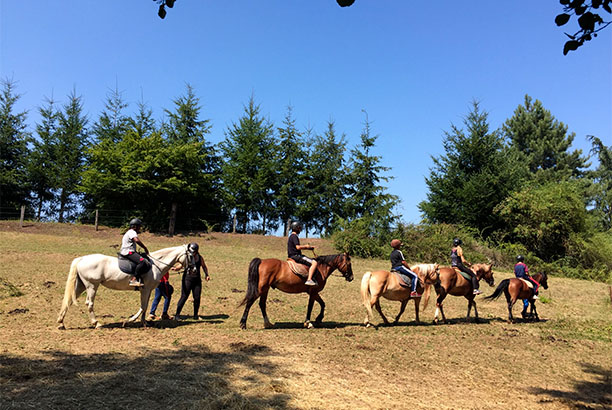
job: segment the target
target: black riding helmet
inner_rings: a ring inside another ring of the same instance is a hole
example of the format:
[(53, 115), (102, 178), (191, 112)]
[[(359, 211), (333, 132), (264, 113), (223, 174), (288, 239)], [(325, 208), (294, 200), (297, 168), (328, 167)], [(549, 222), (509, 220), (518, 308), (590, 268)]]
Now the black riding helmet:
[(290, 227), (292, 231), (302, 230), (302, 226), (301, 222), (297, 221), (295, 221), (291, 223)]
[(516, 258), (517, 262), (524, 262), (524, 256), (522, 255), (518, 255)]
[(138, 218), (133, 218), (129, 223), (130, 227), (137, 226), (142, 226), (142, 221)]
[(194, 254), (199, 252), (199, 246), (197, 243), (193, 242), (188, 245), (188, 250), (192, 253)]
[(458, 238), (456, 238), (453, 240), (453, 244), (454, 246), (458, 246), (462, 244), (462, 240)]

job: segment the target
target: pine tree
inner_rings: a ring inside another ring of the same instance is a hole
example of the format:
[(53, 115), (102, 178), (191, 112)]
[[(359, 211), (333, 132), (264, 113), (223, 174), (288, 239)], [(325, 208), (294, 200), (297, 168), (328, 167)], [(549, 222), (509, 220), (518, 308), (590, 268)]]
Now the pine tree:
[(16, 209), (27, 202), (29, 198), (29, 183), (27, 173), (28, 142), (30, 138), (26, 125), (27, 111), (15, 113), (15, 106), (20, 97), (15, 92), (16, 83), (11, 80), (5, 79), (1, 81), (0, 100), (0, 213), (3, 210)]
[(381, 157), (373, 155), (371, 151), (375, 146), (378, 135), (371, 135), (371, 124), (367, 117), (360, 138), (360, 144), (351, 150), (348, 180), (347, 215), (349, 219), (355, 219), (364, 218), (368, 220), (368, 224), (371, 228), (371, 235), (377, 235), (382, 230), (388, 230), (395, 218), (392, 213), (393, 206), (398, 197), (387, 193), (385, 187), (380, 183), (388, 182), (389, 178), (381, 174), (391, 170), (381, 164)]
[(500, 227), (501, 223), (498, 216), (493, 214), (493, 208), (510, 193), (520, 186), (526, 177), (527, 170), (517, 153), (504, 147), (502, 138), (497, 131), (489, 132), (488, 114), (480, 109), (479, 102), (473, 101), (472, 110), (464, 120), (465, 131), (453, 125), (450, 132), (445, 132), (444, 146), (445, 154), (438, 157), (433, 157), (434, 166), (426, 180), (429, 190), (426, 201), (420, 202), (419, 207), (427, 222), (440, 223), (461, 224), (478, 229), (483, 236), (487, 236)]
[(235, 211), (237, 220), (243, 233), (248, 231), (250, 221), (264, 219), (262, 230), (266, 230), (265, 217), (274, 206), (274, 197), (273, 192), (270, 188), (274, 180), (274, 157), (275, 147), (273, 137), (273, 124), (263, 118), (260, 114), (260, 106), (255, 103), (253, 95), (244, 108), (244, 112), (238, 123), (233, 123), (225, 133), (226, 137), (221, 146), (224, 155), (223, 174), (224, 186), (228, 194), (228, 198)]
[(77, 205), (84, 162), (84, 154), (89, 136), (87, 125), (88, 121), (83, 112), (82, 98), (73, 90), (68, 97), (68, 101), (60, 112), (58, 121), (57, 158), (57, 172), (58, 207), (58, 221), (63, 222), (71, 216)]
[(31, 183), (34, 196), (33, 200), (36, 208), (36, 219), (40, 220), (46, 204), (50, 214), (55, 197), (54, 189), (58, 184), (57, 154), (58, 134), (58, 124), (59, 114), (55, 106), (55, 102), (52, 97), (46, 100), (46, 105), (38, 108), (41, 119), (36, 128), (38, 139), (33, 141), (33, 148), (28, 161), (28, 172)]
[(278, 134), (279, 140), (277, 157), (278, 163), (278, 174), (275, 186), (276, 196), (275, 200), (277, 213), (283, 223), (284, 228), (283, 232), (287, 232), (287, 221), (297, 216), (299, 207), (303, 199), (304, 183), (305, 160), (306, 154), (304, 150), (304, 143), (300, 132), (296, 129), (295, 122), (292, 115), (293, 111), (291, 106), (289, 106), (282, 127), (278, 127)]
[(302, 212), (305, 225), (311, 225), (322, 235), (331, 235), (338, 225), (338, 221), (346, 216), (344, 202), (346, 194), (345, 183), (347, 174), (344, 157), (346, 149), (346, 140), (344, 135), (337, 137), (334, 121), (328, 121), (326, 130), (324, 134), (315, 136), (306, 174), (307, 179), (306, 190), (309, 195), (304, 203)]
[(532, 98), (526, 95), (524, 105), (519, 105), (512, 117), (508, 119), (502, 128), (504, 134), (508, 141), (509, 145), (524, 154), (530, 171), (538, 182), (544, 183), (549, 181), (558, 182), (573, 177), (580, 177), (588, 166), (586, 158), (582, 157), (582, 150), (569, 151), (575, 135), (575, 133), (568, 133), (568, 127), (554, 118), (550, 112), (544, 108), (541, 102), (536, 99), (534, 103)]
[(607, 231), (612, 229), (612, 146), (607, 146), (598, 138), (594, 136), (588, 136), (593, 148), (591, 152), (598, 156), (599, 166), (588, 174), (592, 179), (593, 183), (589, 192), (591, 213), (595, 214), (596, 224), (601, 231)]
[(92, 133), (98, 141), (107, 139), (115, 143), (121, 140), (130, 125), (130, 118), (123, 113), (123, 112), (128, 105), (123, 99), (120, 92), (116, 88), (109, 92), (105, 103), (105, 107), (98, 119), (92, 128)]

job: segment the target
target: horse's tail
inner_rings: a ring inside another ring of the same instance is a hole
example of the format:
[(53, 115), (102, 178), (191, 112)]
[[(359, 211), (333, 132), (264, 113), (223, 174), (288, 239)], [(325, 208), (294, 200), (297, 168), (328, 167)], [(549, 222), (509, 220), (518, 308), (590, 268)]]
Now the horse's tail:
[(239, 307), (245, 304), (250, 301), (253, 301), (259, 297), (259, 292), (258, 288), (259, 282), (259, 267), (261, 263), (261, 258), (254, 258), (250, 263), (248, 273), (248, 285), (245, 297), (240, 304)]
[(79, 257), (73, 260), (70, 268), (66, 284), (65, 292), (61, 308), (57, 321), (58, 323), (62, 323), (67, 311), (69, 307), (72, 303), (77, 304), (76, 287), (78, 278), (77, 269), (78, 262), (83, 258)]
[(372, 274), (369, 270), (364, 275), (361, 282), (361, 294), (363, 303), (366, 308), (368, 313), (368, 317), (372, 317), (372, 311), (370, 302), (371, 298), (370, 285), (370, 281)]
[(510, 279), (506, 279), (502, 281), (501, 281), (497, 288), (495, 290), (493, 294), (489, 296), (484, 298), (484, 299), (488, 299), (493, 300), (498, 298), (502, 293), (506, 291), (509, 285), (510, 281)]

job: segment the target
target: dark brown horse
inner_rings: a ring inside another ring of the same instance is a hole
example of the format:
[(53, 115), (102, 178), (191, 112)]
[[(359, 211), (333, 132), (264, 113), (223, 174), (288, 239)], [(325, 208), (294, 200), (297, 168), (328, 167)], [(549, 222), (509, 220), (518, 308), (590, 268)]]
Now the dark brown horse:
[[(492, 295), (485, 298), (492, 300), (496, 299), (504, 292), (507, 302), (510, 322), (514, 321), (512, 313), (512, 309), (515, 303), (518, 299), (529, 300), (531, 307), (530, 315), (527, 315), (527, 304), (525, 304), (521, 314), (524, 319), (532, 317), (537, 321), (540, 321), (535, 306), (535, 300), (532, 299), (533, 292), (531, 287), (523, 280), (518, 278), (512, 278), (501, 281)], [(547, 277), (547, 273), (538, 273), (532, 276), (532, 278), (539, 283), (544, 289), (548, 289)]]
[[(434, 323), (438, 323), (438, 313), (440, 312), (444, 323), (447, 323), (443, 308), (443, 302), (447, 295), (462, 296), (468, 300), (467, 318), (469, 319), (471, 309), (473, 305), (475, 316), (475, 322), (479, 321), (476, 303), (474, 300), (473, 287), (471, 281), (466, 279), (452, 267), (445, 266), (439, 268), (439, 282), (434, 286), (437, 294), (437, 300), (436, 309), (434, 317)], [(492, 264), (473, 264), (471, 268), (476, 274), (478, 280), (483, 279), (491, 286), (495, 285), (492, 270)], [(429, 295), (428, 293), (425, 298), (425, 306), (427, 306)]]
[(315, 258), (318, 264), (316, 273), (314, 277), (318, 284), (311, 287), (305, 285), (304, 279), (293, 273), (288, 263), (277, 259), (266, 259), (254, 258), (250, 263), (248, 274), (248, 285), (246, 296), (239, 306), (246, 305), (240, 324), (241, 329), (246, 329), (246, 323), (250, 308), (255, 301), (260, 298), (259, 305), (263, 316), (265, 328), (270, 328), (274, 325), (269, 321), (266, 311), (266, 304), (269, 288), (276, 288), (287, 293), (309, 293), (308, 309), (304, 326), (311, 329), (313, 325), (310, 320), (314, 302), (318, 302), (321, 308), (320, 314), (315, 318), (315, 323), (320, 323), (324, 316), (325, 304), (319, 294), (324, 288), (327, 280), (334, 270), (338, 269), (347, 281), (353, 281), (353, 274), (350, 256), (346, 253), (336, 255), (319, 256)]

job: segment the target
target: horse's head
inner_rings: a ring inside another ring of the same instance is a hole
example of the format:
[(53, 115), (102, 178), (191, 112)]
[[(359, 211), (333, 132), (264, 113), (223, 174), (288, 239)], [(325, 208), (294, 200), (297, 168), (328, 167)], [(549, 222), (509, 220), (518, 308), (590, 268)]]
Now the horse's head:
[[(538, 281), (540, 284), (544, 289), (548, 289), (547, 276), (548, 275), (544, 272), (541, 272), (539, 273), (540, 277)], [(535, 280), (535, 276), (539, 275), (537, 274), (533, 276)]]
[(339, 255), (339, 264), (337, 268), (342, 274), (346, 280), (350, 282), (354, 279), (354, 275), (353, 275), (351, 259), (348, 253), (344, 252), (346, 253)]
[(493, 264), (475, 264), (471, 266), (475, 272), (478, 279), (484, 279), (489, 286), (494, 286), (494, 280), (492, 268)]
[(189, 245), (185, 244), (180, 247), (180, 252), (176, 261), (181, 264), (181, 266), (189, 270), (195, 270), (197, 265), (196, 264), (195, 256), (197, 252), (191, 249)]

